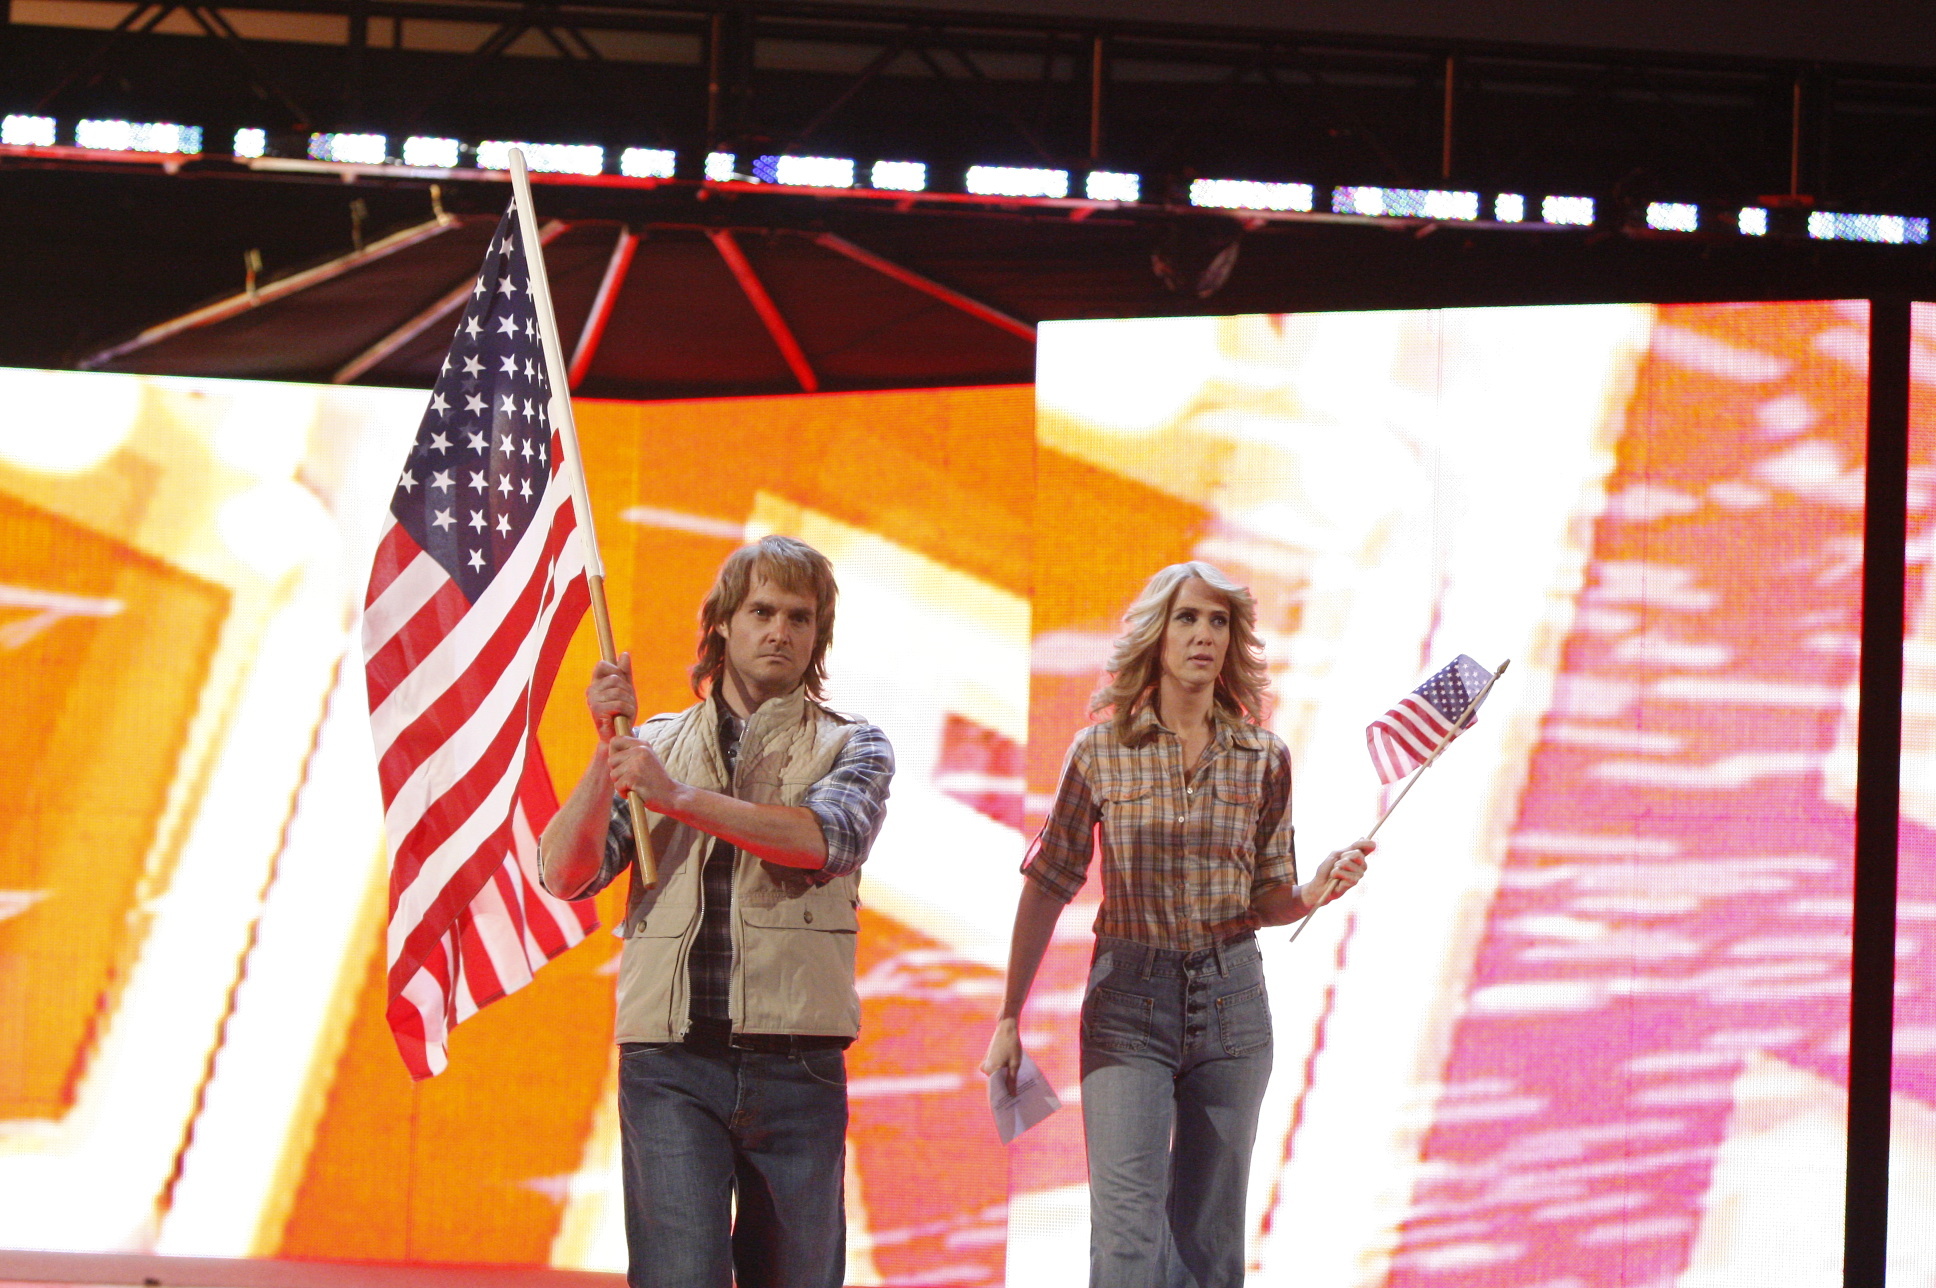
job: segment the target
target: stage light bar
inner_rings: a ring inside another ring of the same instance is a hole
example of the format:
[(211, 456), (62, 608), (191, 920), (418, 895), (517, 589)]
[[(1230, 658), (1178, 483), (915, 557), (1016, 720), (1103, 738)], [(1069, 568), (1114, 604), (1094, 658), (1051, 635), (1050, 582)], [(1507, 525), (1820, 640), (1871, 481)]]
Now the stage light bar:
[(1589, 197), (1565, 196), (1545, 196), (1542, 201), (1542, 221), (1548, 224), (1571, 226), (1591, 226), (1595, 219), (1595, 201)]
[(201, 153), (202, 127), (160, 122), (139, 123), (120, 120), (103, 119), (78, 121), (75, 130), (76, 146), (93, 150), (188, 154)]
[(514, 147), (522, 150), (528, 170), (535, 172), (595, 175), (602, 173), (604, 166), (604, 149), (598, 145), (566, 145), (492, 140), (478, 143), (476, 155), (479, 169), (504, 170), (509, 169), (509, 152)]
[(1069, 190), (1069, 173), (1064, 170), (992, 166), (973, 166), (967, 171), (965, 185), (968, 192), (977, 195), (1046, 198), (1066, 198)]
[(1767, 234), (1769, 225), (1769, 216), (1766, 207), (1742, 207), (1737, 216), (1737, 227), (1743, 235), (1760, 237)]
[(712, 152), (707, 155), (704, 165), (704, 176), (709, 182), (729, 182), (735, 180), (736, 154), (728, 152)]
[(855, 180), (855, 163), (852, 159), (808, 156), (761, 156), (754, 159), (752, 170), (754, 181), (785, 186), (820, 188), (852, 188)]
[(1085, 195), (1090, 200), (1134, 203), (1140, 201), (1140, 176), (1136, 174), (1102, 171), (1091, 171), (1085, 179)]
[(628, 177), (639, 178), (673, 178), (676, 170), (676, 152), (666, 149), (635, 148), (626, 148), (620, 156), (620, 173)]
[(1646, 225), (1653, 230), (1691, 233), (1697, 231), (1699, 226), (1699, 210), (1697, 205), (1690, 203), (1654, 202), (1647, 206), (1645, 214)]
[(1493, 205), (1495, 221), (1511, 223), (1524, 222), (1526, 215), (1525, 197), (1521, 194), (1513, 193), (1501, 193), (1496, 196)]
[(870, 169), (870, 184), (874, 189), (894, 191), (918, 192), (925, 191), (927, 184), (927, 168), (925, 163), (908, 161), (876, 161)]
[(1313, 207), (1315, 191), (1312, 185), (1300, 183), (1274, 183), (1221, 179), (1199, 179), (1191, 181), (1190, 202), (1195, 206), (1213, 208), (1309, 212)]
[(310, 158), (330, 162), (367, 165), (383, 165), (387, 157), (387, 136), (380, 134), (318, 133), (310, 136), (307, 150)]
[(1479, 200), (1477, 193), (1441, 190), (1421, 190), (1353, 186), (1334, 188), (1331, 205), (1334, 213), (1446, 220), (1474, 220), (1478, 218)]
[(454, 169), (459, 165), (461, 148), (458, 140), (431, 136), (409, 136), (402, 146), (402, 160), (405, 165), (419, 168)]
[(235, 131), (232, 143), (232, 156), (240, 158), (260, 158), (266, 153), (266, 131), (258, 128), (240, 128)]
[(0, 123), (0, 143), (9, 146), (54, 146), (56, 138), (56, 123), (54, 118), (28, 115), (8, 115)]
[(1810, 214), (1807, 223), (1808, 235), (1815, 239), (1891, 244), (1922, 244), (1928, 241), (1928, 222), (1927, 218), (1877, 214), (1835, 213), (1818, 211)]

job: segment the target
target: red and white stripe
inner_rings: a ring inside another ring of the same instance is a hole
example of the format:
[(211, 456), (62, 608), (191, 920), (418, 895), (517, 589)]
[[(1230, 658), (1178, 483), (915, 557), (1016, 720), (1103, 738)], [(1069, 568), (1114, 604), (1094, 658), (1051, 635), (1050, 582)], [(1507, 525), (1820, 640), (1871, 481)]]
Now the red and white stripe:
[[(534, 733), (559, 662), (588, 602), (583, 560), (570, 493), (554, 468), (538, 512), (489, 586), (474, 605), (393, 517), (382, 534), (366, 603), (364, 638), (369, 697), (392, 863), (388, 948), (389, 1022), (411, 1076), (426, 1079), (445, 1068), (449, 1029), (478, 1009), (525, 985), (539, 967), (597, 927), (593, 905), (555, 899), (537, 883), (537, 837), (558, 806)], [(554, 433), (551, 460), (561, 459)]]
[(1382, 783), (1389, 784), (1408, 775), (1454, 735), (1453, 725), (1418, 694), (1412, 693), (1370, 724), (1365, 733), (1372, 761)]

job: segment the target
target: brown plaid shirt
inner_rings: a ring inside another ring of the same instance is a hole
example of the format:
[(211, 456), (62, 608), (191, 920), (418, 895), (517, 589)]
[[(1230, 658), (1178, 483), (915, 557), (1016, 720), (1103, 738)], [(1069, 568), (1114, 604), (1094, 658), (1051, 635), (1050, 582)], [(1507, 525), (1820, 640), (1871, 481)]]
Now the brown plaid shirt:
[(1244, 916), (1259, 894), (1297, 881), (1289, 801), (1291, 771), (1288, 747), (1272, 732), (1217, 715), (1212, 739), (1191, 774), (1184, 771), (1181, 739), (1143, 709), (1127, 741), (1117, 738), (1112, 721), (1088, 726), (1077, 734), (1066, 759), (1055, 803), (1021, 870), (1046, 892), (1067, 903), (1084, 885), (1098, 822), (1103, 863), (1103, 899), (1095, 932), (1169, 949), (1192, 950), (1208, 947), (1219, 935), (1212, 928)]

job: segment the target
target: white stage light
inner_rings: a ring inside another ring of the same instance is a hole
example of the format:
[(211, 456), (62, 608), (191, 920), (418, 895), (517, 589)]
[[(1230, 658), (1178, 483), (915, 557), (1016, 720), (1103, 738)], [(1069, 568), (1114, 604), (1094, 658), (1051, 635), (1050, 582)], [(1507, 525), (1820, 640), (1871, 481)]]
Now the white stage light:
[(870, 183), (873, 188), (882, 190), (916, 192), (925, 191), (927, 184), (927, 168), (925, 163), (906, 161), (876, 161), (870, 169)]
[(620, 156), (620, 173), (628, 177), (639, 178), (673, 178), (676, 166), (676, 154), (673, 150), (638, 148), (626, 148)]
[(1853, 241), (1890, 244), (1924, 244), (1928, 239), (1928, 222), (1926, 218), (1879, 214), (1836, 213), (1817, 211), (1809, 215), (1807, 225), (1809, 236), (1814, 239)]
[(1542, 221), (1549, 224), (1575, 226), (1591, 226), (1595, 218), (1595, 201), (1589, 197), (1565, 196), (1546, 196), (1542, 202)]
[(707, 155), (704, 166), (704, 173), (706, 180), (714, 182), (732, 182), (735, 178), (736, 154), (727, 152), (712, 152)]
[(1140, 176), (1136, 174), (1101, 171), (1091, 171), (1085, 180), (1085, 194), (1091, 201), (1140, 202)]
[(515, 147), (523, 152), (527, 168), (534, 172), (594, 175), (602, 173), (604, 166), (603, 147), (596, 145), (574, 145), (500, 141), (483, 141), (477, 147), (478, 166), (482, 169), (503, 170), (509, 168), (509, 151)]
[(1478, 193), (1438, 190), (1393, 189), (1372, 187), (1340, 187), (1333, 190), (1332, 210), (1336, 213), (1444, 220), (1475, 220), (1478, 216)]
[(120, 120), (82, 120), (76, 124), (75, 137), (77, 146), (94, 150), (189, 154), (201, 152), (201, 127), (159, 122), (138, 123)]
[(855, 166), (854, 160), (843, 158), (800, 156), (769, 156), (756, 157), (752, 169), (754, 181), (779, 185), (818, 188), (850, 188), (854, 186)]
[(1690, 203), (1655, 202), (1648, 205), (1645, 215), (1647, 227), (1660, 231), (1693, 232), (1698, 231), (1699, 221), (1698, 205)]
[(1522, 194), (1512, 193), (1500, 193), (1494, 198), (1494, 219), (1499, 222), (1515, 223), (1524, 221), (1526, 214), (1525, 198)]
[(965, 186), (969, 193), (979, 195), (1046, 198), (1067, 198), (1069, 173), (1063, 170), (992, 166), (971, 166), (967, 172)]
[(1742, 207), (1737, 216), (1737, 226), (1742, 235), (1763, 236), (1768, 233), (1768, 212), (1765, 207)]
[(235, 131), (232, 146), (232, 156), (240, 158), (258, 158), (264, 155), (266, 150), (266, 131), (256, 128), (242, 128)]
[(1198, 179), (1191, 182), (1190, 201), (1194, 206), (1219, 208), (1310, 212), (1312, 208), (1315, 194), (1312, 185), (1299, 183), (1270, 183), (1240, 180)]
[(452, 169), (458, 167), (460, 156), (460, 145), (457, 139), (426, 136), (412, 136), (405, 139), (402, 150), (402, 160), (405, 165), (419, 168)]
[(307, 154), (313, 159), (331, 162), (366, 165), (382, 165), (387, 158), (387, 137), (380, 134), (321, 133), (310, 135)]
[(9, 146), (54, 146), (56, 138), (56, 123), (54, 118), (28, 115), (7, 115), (0, 124), (0, 143)]

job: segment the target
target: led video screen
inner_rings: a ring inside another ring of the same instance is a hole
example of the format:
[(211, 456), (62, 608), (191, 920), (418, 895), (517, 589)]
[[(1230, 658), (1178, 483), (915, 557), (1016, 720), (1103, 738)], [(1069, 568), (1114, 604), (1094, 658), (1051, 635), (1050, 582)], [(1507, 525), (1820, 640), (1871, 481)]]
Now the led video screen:
[[(1867, 305), (1814, 303), (1723, 307), (1603, 307), (1070, 323), (1044, 326), (1038, 366), (1038, 508), (1028, 791), (1047, 793), (1125, 603), (1151, 568), (1203, 557), (1257, 590), (1279, 703), (1273, 722), (1297, 764), (1292, 807), (1306, 865), (1365, 831), (1382, 805), (1362, 730), (1422, 677), (1460, 654), (1511, 667), (1472, 728), (1392, 817), (1365, 885), (1318, 916), (1295, 946), (1268, 931), (1265, 954), (1276, 1025), (1275, 1069), (1251, 1174), (1251, 1263), (1256, 1281), (1399, 1286), (1840, 1283), (1854, 738), (1865, 441)], [(1053, 1119), (1018, 1151), (1009, 1265), (1069, 1283), (1083, 1265), (1085, 1204), (1078, 1123)], [(1074, 1082), (1075, 1017), (1087, 963), (1080, 910), (1066, 915), (1030, 1021), (1058, 1083)]]
[(1936, 598), (1930, 572), (1932, 521), (1936, 521), (1936, 304), (1912, 305), (1909, 461), (1897, 914), (1890, 1155), (1887, 1276), (1890, 1284), (1936, 1285)]
[[(1265, 931), (1277, 1057), (1252, 1173), (1248, 1250), (1254, 1282), (1383, 1285), (1740, 1284), (1839, 1280), (1867, 310), (1857, 303), (1377, 313), (1047, 324), (1035, 387), (578, 407), (617, 633), (652, 710), (685, 706), (697, 607), (722, 556), (751, 534), (794, 532), (831, 555), (842, 587), (829, 699), (882, 725), (899, 759), (887, 827), (865, 871), (848, 1183), (850, 1284), (1067, 1284), (1086, 1275), (1086, 1209), (1074, 1042), (1097, 883), (1065, 913), (1025, 1019), (1025, 1037), (1070, 1106), (1003, 1151), (976, 1072), (997, 1003), (1021, 860), (1129, 598), (1164, 563), (1206, 558), (1257, 591), (1305, 866), (1375, 819), (1381, 801), (1363, 726), (1456, 652), (1513, 665), (1483, 713), (1386, 825), (1370, 879), (1299, 939)], [(600, 932), (456, 1030), (447, 1073), (412, 1086), (383, 1023), (385, 856), (355, 634), (371, 545), (424, 400), (415, 392), (4, 371), (0, 451), (0, 697), (8, 804), (0, 825), (0, 1248), (622, 1268), (611, 1020), (616, 940)], [(541, 729), (553, 778), (568, 788), (592, 744), (579, 693), (596, 649), (586, 622)]]

